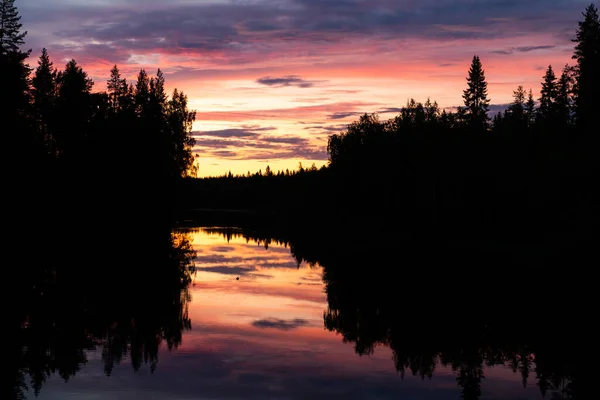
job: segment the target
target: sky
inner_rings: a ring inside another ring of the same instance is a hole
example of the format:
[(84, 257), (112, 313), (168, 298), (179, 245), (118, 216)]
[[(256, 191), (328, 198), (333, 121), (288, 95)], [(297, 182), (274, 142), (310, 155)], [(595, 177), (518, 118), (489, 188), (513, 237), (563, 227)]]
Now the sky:
[[(191, 330), (184, 332), (181, 345), (169, 353), (162, 343), (156, 371), (150, 375), (149, 365), (145, 365), (135, 374), (127, 355), (108, 377), (104, 375), (101, 350), (87, 352), (88, 362), (66, 383), (56, 374), (42, 388), (39, 400), (90, 399), (122, 400), (137, 399), (334, 399), (393, 399), (452, 400), (460, 398), (460, 389), (457, 385), (457, 373), (439, 363), (430, 379), (424, 380), (408, 371), (403, 379), (396, 370), (391, 349), (383, 345), (376, 347), (372, 355), (357, 356), (353, 342), (344, 342), (341, 335), (324, 328), (324, 314), (328, 306), (320, 265), (297, 264), (289, 249), (274, 243), (266, 247), (238, 236), (227, 241), (218, 231), (195, 229), (187, 233), (197, 254), (195, 261), (197, 271), (191, 291), (189, 310)], [(520, 399), (543, 400), (533, 373), (525, 389), (520, 376), (506, 366), (484, 367), (483, 397), (491, 399)]]
[(591, 0), (160, 0), (16, 0), (24, 28), (28, 33), (26, 47), (32, 49), (36, 59), (45, 46), (55, 64), (62, 68), (68, 60), (75, 59), (95, 81), (95, 90), (104, 90), (112, 66), (117, 64), (127, 80), (134, 80), (140, 68), (154, 74), (159, 67), (165, 74), (168, 90), (179, 89), (187, 94), (190, 108), (197, 111), (194, 132), (201, 176), (254, 172), (269, 165), (272, 170), (296, 169), (300, 162), (305, 166), (327, 164), (327, 136), (342, 131), (363, 113), (378, 113), (382, 119), (392, 118), (410, 97), (423, 102), (430, 98), (446, 108), (461, 105), (466, 76), (473, 55), (479, 55), (485, 71), (493, 111), (500, 110), (511, 101), (513, 91), (519, 85), (532, 89), (537, 98), (544, 70), (551, 64), (559, 72), (566, 63), (572, 63), (573, 37), (582, 13)]

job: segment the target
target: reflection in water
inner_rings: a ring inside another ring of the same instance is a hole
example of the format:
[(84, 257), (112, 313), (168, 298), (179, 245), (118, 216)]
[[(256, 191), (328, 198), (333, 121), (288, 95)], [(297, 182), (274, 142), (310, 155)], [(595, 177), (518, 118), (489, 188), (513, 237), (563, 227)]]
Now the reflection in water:
[[(35, 245), (43, 256), (19, 271), (19, 298), (12, 312), (14, 341), (8, 363), (13, 369), (15, 398), (39, 393), (41, 398), (64, 398), (72, 394), (124, 399), (137, 398), (143, 391), (145, 398), (338, 398), (503, 399), (577, 398), (573, 347), (577, 340), (578, 322), (558, 323), (574, 306), (575, 298), (556, 294), (576, 281), (564, 271), (559, 279), (543, 270), (455, 268), (454, 256), (445, 251), (438, 259), (416, 246), (402, 246), (390, 239), (373, 244), (349, 245), (348, 237), (329, 241), (313, 236), (271, 237), (268, 233), (237, 229), (201, 228), (170, 230), (145, 228), (116, 230), (109, 238), (101, 231), (72, 232), (66, 237), (45, 236)], [(128, 359), (137, 373), (118, 365)], [(59, 378), (70, 381), (68, 385), (58, 385)], [(419, 265), (436, 265), (427, 270)]]
[(68, 234), (56, 236), (56, 232), (35, 231), (40, 239), (31, 264), (18, 270), (18, 276), (13, 283), (18, 286), (18, 299), (12, 312), (13, 341), (9, 364), (13, 371), (13, 398), (24, 398), (28, 389), (38, 396), (45, 382), (56, 374), (66, 381), (74, 377), (88, 361), (88, 352), (100, 350), (105, 375), (110, 375), (116, 365), (126, 358), (130, 359), (134, 370), (138, 371), (143, 363), (149, 364), (152, 371), (157, 367), (159, 349), (164, 343), (169, 350), (181, 345), (183, 331), (191, 329), (188, 306), (191, 299), (188, 287), (192, 280), (194, 252), (187, 235), (158, 229), (111, 232), (108, 236), (92, 227), (85, 231), (69, 231)]
[[(430, 249), (383, 240), (374, 245), (351, 246), (339, 240), (309, 241), (297, 238), (291, 240), (281, 239), (276, 242), (290, 247), (298, 262), (315, 259), (322, 266), (328, 305), (323, 320), (327, 330), (341, 334), (344, 342), (354, 344), (355, 351), (359, 356), (373, 355), (377, 346), (385, 346), (391, 349), (395, 368), (403, 379), (408, 372), (423, 379), (431, 379), (439, 366), (451, 369), (456, 375), (456, 382), (464, 399), (480, 399), (486, 370), (494, 366), (507, 366), (520, 377), (524, 388), (530, 383), (532, 374), (542, 396), (551, 394), (552, 398), (576, 399), (573, 343), (577, 341), (577, 320), (569, 324), (551, 323), (580, 305), (569, 289), (577, 286), (576, 276), (567, 271), (562, 272), (559, 279), (544, 269), (533, 267), (518, 269), (491, 259), (487, 266), (476, 258), (456, 258), (458, 254), (444, 253), (442, 257), (429, 255)], [(227, 240), (239, 236), (266, 246), (270, 240), (260, 233), (228, 230), (220, 232)], [(389, 255), (392, 249), (402, 254), (401, 263)], [(431, 265), (445, 265), (432, 270)], [(563, 291), (567, 296), (556, 296)]]

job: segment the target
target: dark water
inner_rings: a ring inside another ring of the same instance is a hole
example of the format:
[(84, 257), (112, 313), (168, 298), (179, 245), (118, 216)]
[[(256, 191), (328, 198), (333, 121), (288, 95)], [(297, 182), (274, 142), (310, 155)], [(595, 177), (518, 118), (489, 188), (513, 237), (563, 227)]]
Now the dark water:
[(390, 248), (389, 242), (357, 252), (356, 245), (324, 254), (306, 244), (250, 235), (234, 229), (181, 228), (149, 245), (135, 228), (129, 229), (132, 240), (115, 240), (123, 252), (105, 254), (101, 244), (92, 242), (75, 257), (64, 256), (57, 250), (47, 258), (37, 259), (19, 289), (21, 296), (15, 304), (11, 346), (8, 359), (12, 397), (56, 399), (504, 399), (576, 398), (573, 321), (565, 322), (561, 307), (568, 302), (544, 278), (549, 272), (515, 273), (508, 266), (500, 271), (454, 273), (460, 267), (449, 262), (425, 271)]

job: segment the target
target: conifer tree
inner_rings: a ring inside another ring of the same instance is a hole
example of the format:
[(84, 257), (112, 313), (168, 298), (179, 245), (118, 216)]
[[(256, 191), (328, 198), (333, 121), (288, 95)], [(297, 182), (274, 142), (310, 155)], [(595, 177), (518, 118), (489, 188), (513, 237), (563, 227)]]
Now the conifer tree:
[(56, 139), (59, 152), (64, 156), (72, 159), (75, 157), (83, 157), (82, 149), (86, 136), (89, 132), (86, 126), (92, 114), (91, 99), (91, 91), (93, 86), (93, 82), (74, 59), (67, 63), (64, 71), (59, 72), (57, 77), (58, 91), (57, 107), (60, 121), (60, 128), (56, 134)]
[(516, 120), (520, 120), (524, 118), (526, 105), (525, 104), (526, 92), (521, 84), (513, 93), (513, 101), (509, 107), (509, 111), (512, 118)]
[(539, 110), (539, 115), (542, 120), (549, 121), (553, 118), (556, 104), (557, 94), (557, 81), (555, 74), (551, 65), (548, 67), (544, 76), (542, 84)]
[(600, 22), (596, 6), (593, 3), (588, 6), (583, 14), (584, 20), (580, 21), (576, 36), (573, 40), (576, 44), (573, 59), (577, 60), (577, 69), (575, 90), (576, 94), (576, 116), (578, 124), (585, 129), (591, 128), (597, 112), (600, 107), (600, 66)]
[(25, 166), (36, 168), (30, 160), (35, 148), (35, 154), (43, 153), (43, 143), (34, 128), (31, 118), (30, 67), (26, 62), (31, 51), (22, 52), (20, 48), (27, 33), (21, 31), (22, 26), (18, 12), (14, 4), (14, 0), (0, 0), (0, 70), (2, 74), (0, 81), (0, 93), (4, 101), (0, 110), (0, 119), (2, 126), (2, 138), (3, 144), (7, 150), (6, 155), (15, 159), (15, 170), (24, 171)]
[(571, 68), (566, 64), (557, 83), (556, 98), (556, 105), (555, 109), (557, 122), (563, 125), (569, 124), (571, 120), (572, 101), (573, 81), (571, 74)]
[(529, 127), (533, 126), (533, 125), (535, 121), (535, 112), (536, 114), (535, 103), (533, 93), (531, 88), (530, 87), (529, 92), (527, 97), (527, 101), (525, 105), (525, 113), (527, 121)]
[(35, 116), (38, 128), (47, 146), (50, 154), (54, 154), (55, 149), (54, 142), (50, 129), (51, 121), (55, 110), (57, 90), (56, 82), (57, 76), (57, 72), (50, 59), (46, 48), (44, 48), (41, 55), (32, 80), (32, 91), (33, 103), (36, 115)]
[(489, 113), (489, 100), (487, 96), (487, 84), (483, 68), (479, 56), (475, 55), (473, 58), (471, 66), (469, 70), (467, 80), (468, 88), (464, 90), (463, 95), (464, 102), (466, 109), (466, 121), (468, 125), (477, 128), (487, 128), (489, 120), (488, 111)]
[(24, 39), (28, 32), (21, 32), (22, 26), (20, 22), (21, 18), (15, 5), (14, 4), (15, 0), (0, 0), (0, 53), (15, 52), (19, 50), (20, 46), (24, 44)]
[(143, 68), (138, 74), (137, 80), (135, 88), (135, 101), (136, 111), (139, 116), (145, 116), (149, 110), (150, 90), (150, 80), (145, 70)]
[(107, 83), (107, 91), (110, 99), (110, 103), (112, 111), (116, 113), (121, 110), (122, 106), (121, 101), (127, 94), (128, 88), (126, 80), (121, 78), (120, 72), (116, 64), (110, 71), (111, 75)]

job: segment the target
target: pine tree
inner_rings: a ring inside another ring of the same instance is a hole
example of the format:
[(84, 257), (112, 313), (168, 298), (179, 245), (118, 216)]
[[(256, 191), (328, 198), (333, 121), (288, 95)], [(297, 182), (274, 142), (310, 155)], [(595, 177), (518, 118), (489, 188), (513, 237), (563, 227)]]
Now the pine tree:
[(0, 0), (0, 53), (18, 52), (20, 46), (24, 44), (24, 39), (28, 32), (21, 32), (22, 25), (20, 22), (21, 18), (16, 7), (14, 5), (14, 0)]
[(127, 95), (128, 87), (125, 79), (122, 79), (117, 64), (110, 71), (111, 75), (107, 83), (107, 91), (110, 98), (111, 108), (114, 113), (117, 113), (124, 105), (120, 104), (122, 99)]
[(150, 89), (150, 80), (145, 70), (143, 69), (138, 73), (137, 82), (135, 88), (135, 99), (136, 111), (139, 116), (143, 116), (147, 114), (149, 109)]
[(576, 95), (576, 116), (578, 125), (586, 129), (591, 128), (597, 112), (600, 107), (600, 75), (598, 71), (600, 71), (600, 24), (597, 7), (593, 3), (588, 6), (583, 14), (584, 20), (580, 21), (576, 36), (573, 40), (576, 44), (573, 59), (577, 60), (577, 73), (575, 89)]
[(571, 121), (572, 97), (571, 95), (573, 90), (573, 79), (571, 73), (572, 70), (567, 64), (563, 70), (557, 84), (555, 109), (557, 122), (563, 125), (569, 124)]
[(466, 113), (467, 124), (476, 128), (487, 128), (489, 120), (488, 111), (489, 113), (489, 100), (487, 96), (487, 84), (481, 62), (479, 56), (475, 55), (473, 59), (467, 78), (468, 88), (464, 90), (463, 95)]
[(533, 126), (533, 125), (535, 121), (535, 113), (536, 115), (535, 103), (533, 93), (531, 88), (530, 88), (525, 106), (525, 114), (527, 122), (529, 127)]
[(175, 89), (171, 99), (167, 104), (167, 119), (169, 130), (171, 154), (171, 159), (173, 162), (173, 169), (172, 176), (179, 176), (183, 177), (187, 175), (192, 167), (194, 159), (192, 151), (195, 144), (195, 140), (192, 136), (192, 126), (195, 119), (196, 112), (188, 110), (187, 105), (187, 96), (183, 93)]
[(84, 156), (82, 147), (88, 133), (87, 125), (90, 119), (92, 113), (91, 100), (91, 91), (93, 86), (93, 82), (88, 76), (86, 72), (77, 64), (75, 60), (72, 60), (67, 63), (64, 71), (59, 72), (57, 77), (58, 89), (58, 111), (60, 122), (60, 128), (56, 133), (57, 148), (61, 154), (71, 159), (76, 158), (83, 158)]
[(517, 90), (513, 92), (513, 101), (509, 107), (509, 111), (512, 117), (513, 118), (519, 120), (523, 118), (525, 113), (525, 103), (526, 93), (523, 86), (519, 85)]
[(0, 0), (0, 69), (2, 77), (0, 81), (0, 95), (2, 99), (2, 107), (0, 107), (0, 123), (2, 127), (2, 143), (6, 150), (5, 157), (13, 158), (14, 164), (12, 170), (26, 173), (25, 169), (30, 168), (34, 170), (38, 168), (31, 162), (31, 157), (44, 151), (43, 143), (30, 119), (31, 111), (30, 75), (31, 69), (26, 62), (31, 51), (22, 52), (19, 47), (23, 43), (27, 32), (21, 32), (22, 27), (18, 13), (13, 0)]
[(153, 112), (157, 116), (162, 115), (165, 109), (167, 100), (167, 96), (165, 90), (165, 79), (162, 72), (159, 68), (156, 76), (150, 80), (150, 102)]
[(56, 84), (57, 72), (50, 59), (45, 47), (38, 61), (38, 66), (35, 71), (32, 81), (32, 85), (33, 103), (36, 114), (37, 125), (40, 132), (44, 139), (50, 153), (54, 155), (54, 144), (49, 125), (54, 113), (54, 109), (56, 102), (57, 88)]
[(542, 84), (540, 101), (539, 114), (540, 118), (545, 121), (550, 121), (554, 117), (556, 100), (557, 98), (557, 86), (556, 77), (551, 65), (550, 65), (546, 71), (543, 80)]

